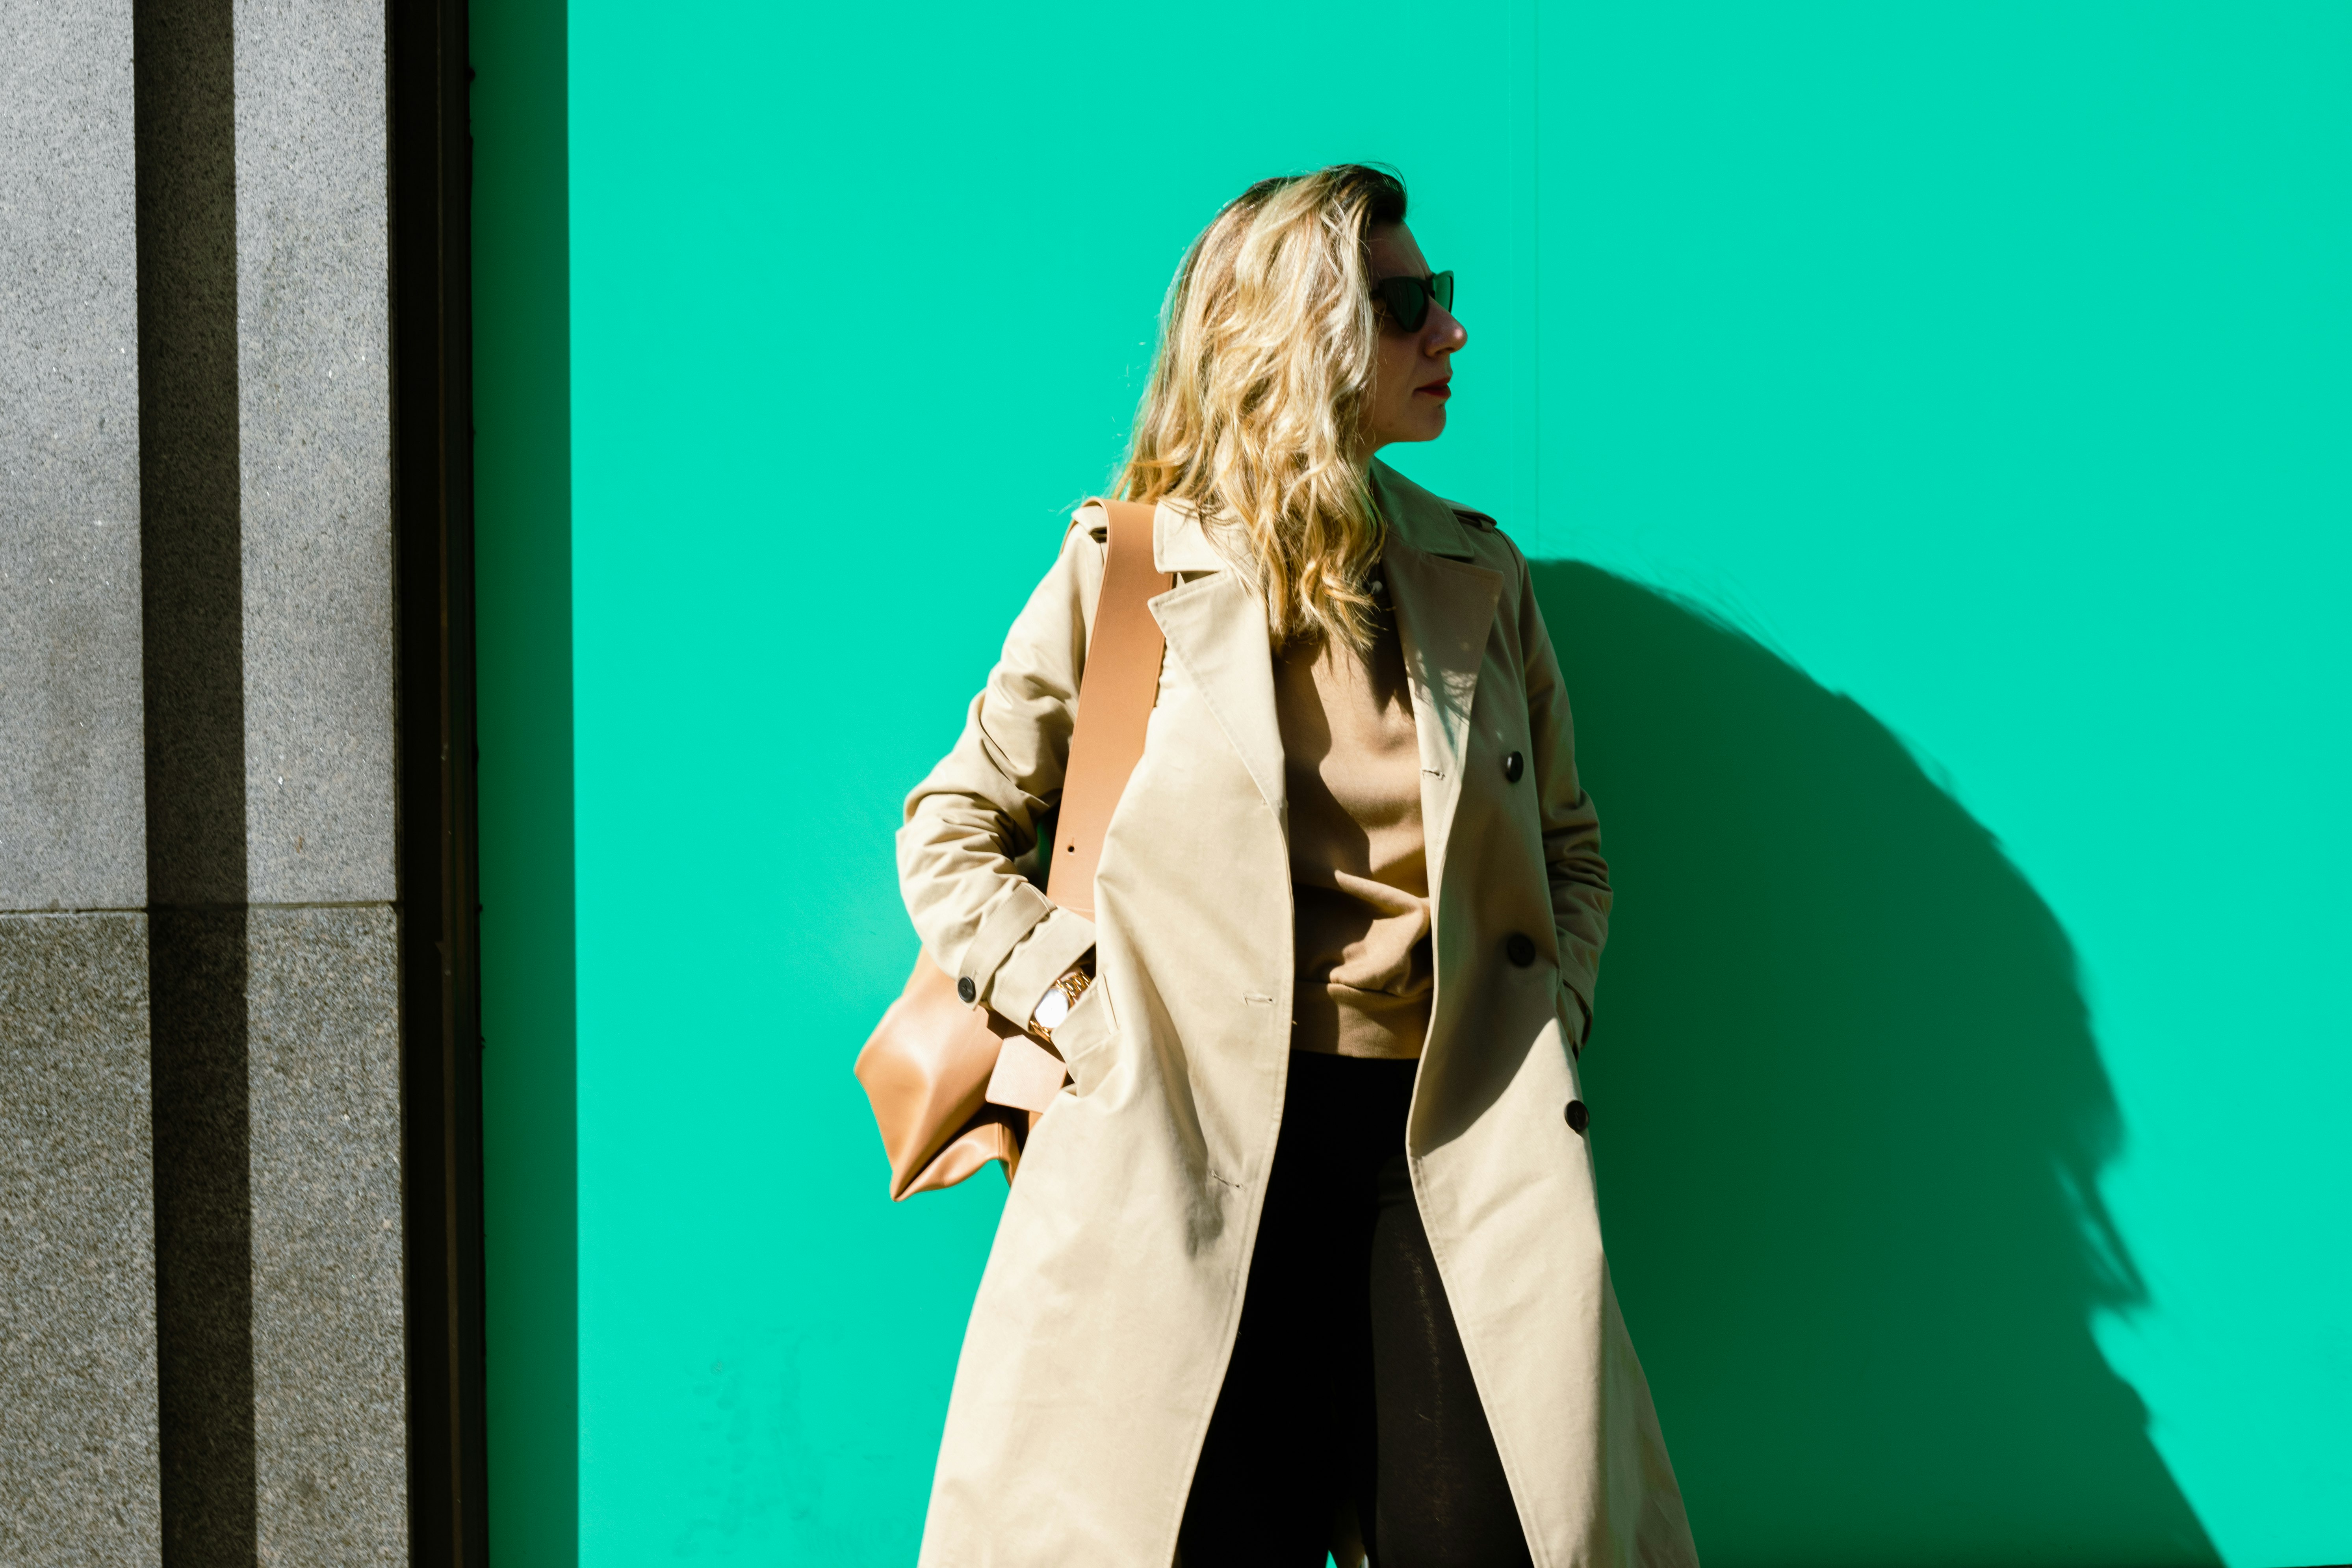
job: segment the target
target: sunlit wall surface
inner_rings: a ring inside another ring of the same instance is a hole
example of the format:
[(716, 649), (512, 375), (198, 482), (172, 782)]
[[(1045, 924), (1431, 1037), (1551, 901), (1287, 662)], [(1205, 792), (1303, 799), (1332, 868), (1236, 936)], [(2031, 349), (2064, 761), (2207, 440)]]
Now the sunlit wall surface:
[[(1444, 441), (1391, 455), (1415, 479), (1496, 515), (1539, 567), (1622, 894), (1588, 1079), (1616, 1277), (1709, 1563), (2340, 1563), (2352, 1554), (2352, 1163), (2346, 786), (2352, 487), (2352, 13), (2338, 5), (1754, 5), (627, 6), (593, 0), (569, 14), (571, 570), (511, 585), (570, 602), (577, 897), (578, 1556), (600, 1568), (688, 1556), (834, 1566), (911, 1561), (960, 1331), (1003, 1194), (992, 1176), (895, 1208), (850, 1059), (913, 959), (889, 843), (903, 793), (945, 748), (1071, 504), (1106, 479), (1139, 385), (1159, 297), (1184, 240), (1252, 177), (1349, 157), (1399, 166), (1433, 265), (1455, 268), (1470, 338)], [(492, 1194), (492, 1275), (534, 1227), (573, 1223)], [(485, 734), (485, 837), (543, 828), (520, 794), (496, 796)], [(490, 1005), (543, 982), (524, 947), (486, 954)], [(545, 1419), (520, 1383), (500, 1394), (492, 1332), (494, 1430)], [(561, 1488), (498, 1489), (492, 1508), (557, 1507)], [(485, 715), (508, 671), (486, 627)]]

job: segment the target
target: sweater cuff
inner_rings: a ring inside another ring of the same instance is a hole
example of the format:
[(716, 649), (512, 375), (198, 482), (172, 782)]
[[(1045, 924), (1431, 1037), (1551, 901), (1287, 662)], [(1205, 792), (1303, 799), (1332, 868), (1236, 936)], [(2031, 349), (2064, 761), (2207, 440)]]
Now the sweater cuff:
[(1026, 1028), (1037, 1005), (1057, 979), (1096, 945), (1096, 931), (1091, 921), (1057, 906), (1026, 931), (995, 972), (985, 998), (991, 1010), (1013, 1024)]

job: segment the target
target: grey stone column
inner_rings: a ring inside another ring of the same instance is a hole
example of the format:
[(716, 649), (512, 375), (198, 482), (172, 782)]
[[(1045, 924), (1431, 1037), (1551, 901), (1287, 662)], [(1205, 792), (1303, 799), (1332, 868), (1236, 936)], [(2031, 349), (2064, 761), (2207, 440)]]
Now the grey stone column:
[(0, 1563), (155, 1564), (160, 1553), (141, 643), (138, 343), (131, 5), (0, 0)]
[(406, 1562), (408, 1481), (402, 1269), (385, 8), (269, 0), (0, 0), (0, 1563), (218, 1564)]

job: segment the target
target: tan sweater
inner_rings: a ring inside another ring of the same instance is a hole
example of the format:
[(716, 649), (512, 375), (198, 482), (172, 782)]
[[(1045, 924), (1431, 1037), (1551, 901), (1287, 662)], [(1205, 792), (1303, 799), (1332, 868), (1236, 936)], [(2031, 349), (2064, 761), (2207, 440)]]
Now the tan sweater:
[(1390, 616), (1369, 658), (1326, 641), (1295, 642), (1274, 660), (1276, 703), (1286, 756), (1297, 960), (1293, 1044), (1297, 1048), (1356, 1057), (1416, 1058), (1423, 1048), (1433, 985), (1431, 931), (1416, 730), (1398, 635)]

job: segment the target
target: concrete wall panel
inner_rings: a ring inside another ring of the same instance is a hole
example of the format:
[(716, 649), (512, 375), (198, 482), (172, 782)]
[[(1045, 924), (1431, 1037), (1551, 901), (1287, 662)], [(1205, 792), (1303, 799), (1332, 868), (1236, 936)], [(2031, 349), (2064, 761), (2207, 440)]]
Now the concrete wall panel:
[(407, 1558), (407, 1488), (401, 1206), (397, 921), (388, 906), (157, 910), (153, 945), (159, 1195), (158, 1240), (164, 1528), (177, 1563), (391, 1563)]
[(0, 910), (111, 910), (115, 913), (0, 914), (0, 1563), (155, 1564), (160, 1553), (147, 951), (142, 615), (139, 373), (131, 5), (0, 0)]
[(126, 915), (0, 915), (0, 1563), (93, 1567), (160, 1563), (149, 1067), (146, 918)]
[(239, 0), (236, 6), (236, 223), (249, 889), (256, 902), (388, 900), (394, 896), (394, 642), (390, 487), (386, 35), (382, 4), (293, 5), (285, 0)]
[(394, 568), (391, 529), (386, 14), (381, 5), (273, 0), (0, 0), (0, 1563), (404, 1563), (408, 1555), (394, 765)]
[(255, 1521), (261, 1563), (394, 1563), (407, 1562), (396, 928), (392, 910), (383, 908), (252, 910), (247, 923)]
[(139, 554), (139, 426), (131, 15), (129, 2), (0, 0), (0, 909), (137, 908), (145, 900)]

